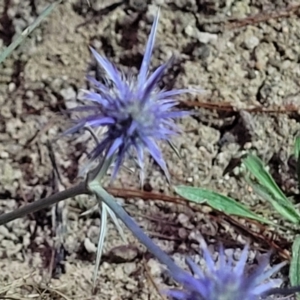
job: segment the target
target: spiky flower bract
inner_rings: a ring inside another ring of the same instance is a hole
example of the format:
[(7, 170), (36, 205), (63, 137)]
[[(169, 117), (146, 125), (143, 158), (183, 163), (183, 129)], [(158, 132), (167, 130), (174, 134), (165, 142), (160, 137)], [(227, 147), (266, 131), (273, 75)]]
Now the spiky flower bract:
[(204, 259), (206, 266), (204, 271), (189, 258), (186, 261), (193, 275), (183, 271), (177, 279), (183, 287), (183, 290), (173, 290), (166, 292), (171, 299), (176, 300), (258, 300), (265, 294), (272, 289), (278, 287), (281, 283), (281, 279), (269, 279), (272, 275), (280, 270), (285, 264), (284, 262), (274, 266), (268, 270), (265, 270), (269, 264), (268, 258), (258, 265), (257, 269), (252, 274), (247, 275), (245, 271), (248, 254), (248, 247), (246, 246), (241, 253), (240, 260), (234, 265), (232, 256), (227, 261), (224, 251), (221, 246), (218, 257), (218, 263), (215, 263), (204, 241), (201, 241)]
[(183, 93), (190, 92), (190, 90), (182, 89), (165, 91), (158, 88), (158, 84), (170, 63), (171, 59), (157, 68), (152, 74), (148, 74), (150, 59), (153, 51), (159, 16), (157, 12), (148, 40), (140, 69), (137, 76), (126, 76), (118, 71), (115, 66), (93, 49), (90, 49), (96, 60), (106, 73), (113, 86), (114, 87), (110, 88), (92, 77), (87, 78), (94, 85), (95, 91), (84, 90), (83, 97), (86, 100), (93, 101), (95, 105), (82, 107), (81, 111), (94, 111), (90, 115), (80, 120), (77, 124), (67, 132), (72, 133), (86, 126), (97, 127), (101, 127), (105, 126), (107, 130), (91, 154), (93, 160), (104, 154), (106, 159), (115, 155), (115, 165), (113, 176), (114, 178), (126, 155), (134, 149), (140, 169), (143, 170), (144, 154), (144, 149), (148, 152), (164, 172), (169, 180), (169, 175), (166, 163), (158, 146), (157, 141), (162, 140), (169, 141), (170, 137), (179, 132), (178, 128), (174, 122), (174, 118), (182, 117), (189, 113), (182, 111), (174, 111), (173, 109), (178, 103), (173, 97)]

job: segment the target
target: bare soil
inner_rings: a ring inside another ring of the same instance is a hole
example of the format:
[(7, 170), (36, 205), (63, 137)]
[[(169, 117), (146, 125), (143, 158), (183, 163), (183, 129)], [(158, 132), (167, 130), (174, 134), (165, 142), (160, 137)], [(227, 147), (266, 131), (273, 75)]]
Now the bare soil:
[[(271, 219), (282, 222), (275, 213), (248, 188), (237, 163), (246, 152), (254, 152), (267, 163), (279, 186), (291, 197), (298, 192), (293, 157), (294, 138), (300, 132), (300, 116), (295, 107), (300, 107), (299, 92), (299, 77), (300, 29), (299, 10), (287, 9), (290, 1), (248, 0), (237, 1), (183, 0), (122, 1), (90, 0), (91, 7), (83, 0), (68, 0), (58, 7), (2, 65), (0, 72), (0, 213), (5, 213), (76, 183), (78, 171), (87, 159), (87, 152), (94, 146), (88, 132), (54, 140), (70, 124), (62, 111), (80, 104), (77, 98), (80, 88), (86, 88), (85, 76), (87, 72), (94, 74), (99, 71), (91, 57), (88, 46), (93, 46), (125, 72), (131, 69), (136, 73), (141, 62), (145, 44), (157, 7), (161, 5), (161, 14), (152, 63), (153, 69), (174, 54), (176, 61), (164, 78), (162, 88), (202, 87), (206, 92), (202, 95), (181, 97), (183, 107), (197, 109), (197, 114), (180, 121), (184, 133), (173, 140), (181, 155), (180, 160), (168, 145), (161, 145), (174, 183), (208, 188), (232, 197), (251, 206), (253, 210)], [(12, 222), (0, 228), (0, 296), (30, 299), (165, 299), (160, 291), (174, 285), (163, 267), (140, 246), (134, 237), (124, 228), (129, 243), (123, 242), (114, 226), (110, 223), (95, 293), (92, 292), (92, 280), (100, 223), (98, 211), (86, 216), (79, 215), (94, 206), (96, 200), (86, 197), (77, 197), (66, 202), (63, 208), (67, 216), (67, 228), (62, 243), (58, 249), (51, 208)], [(289, 258), (293, 232), (276, 232), (264, 227), (259, 230), (248, 222), (223, 215), (205, 206), (175, 204), (174, 196), (160, 170), (152, 161), (148, 159), (146, 184), (141, 190), (134, 164), (127, 162), (134, 174), (128, 176), (128, 170), (122, 170), (111, 191), (148, 234), (184, 268), (184, 256), (191, 255), (199, 262), (197, 239), (201, 233), (209, 242), (213, 251), (220, 241), (224, 244), (228, 254), (238, 251), (248, 240), (252, 246), (249, 262), (255, 264), (259, 256), (271, 248), (271, 243), (276, 246), (274, 263)], [(6, 0), (0, 3), (0, 46), (6, 46), (37, 17), (50, 1), (42, 0)], [(63, 183), (57, 186), (49, 156), (47, 141), (51, 142)], [(280, 275), (287, 279), (288, 271), (287, 267)], [(266, 12), (278, 12), (276, 18)], [(269, 110), (281, 110), (275, 114)], [(255, 112), (248, 110), (259, 107)]]

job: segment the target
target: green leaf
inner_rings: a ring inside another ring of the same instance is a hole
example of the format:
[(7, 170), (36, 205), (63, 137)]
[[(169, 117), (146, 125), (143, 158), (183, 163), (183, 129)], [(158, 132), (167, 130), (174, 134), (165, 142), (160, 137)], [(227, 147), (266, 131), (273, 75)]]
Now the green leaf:
[(294, 154), (297, 160), (298, 158), (299, 160), (300, 154), (300, 136), (297, 136), (295, 140), (294, 150)]
[(296, 137), (294, 149), (294, 154), (297, 161), (296, 169), (298, 182), (298, 187), (300, 187), (300, 137), (298, 137), (300, 136)]
[[(292, 288), (294, 286), (299, 286), (300, 284), (300, 235), (296, 236), (296, 237), (292, 247), (292, 257), (289, 272), (289, 277)], [(298, 300), (300, 299), (300, 295), (298, 293), (296, 297)]]
[(278, 225), (265, 218), (258, 215), (252, 212), (247, 206), (242, 204), (231, 198), (212, 191), (200, 188), (185, 186), (176, 186), (175, 190), (179, 195), (188, 200), (197, 204), (206, 203), (213, 208), (219, 211), (221, 211), (229, 215), (233, 215), (241, 217), (246, 218), (252, 219), (263, 223), (278, 227)]
[(243, 158), (243, 163), (250, 172), (257, 180), (258, 184), (251, 179), (247, 178), (248, 183), (252, 186), (257, 193), (270, 203), (277, 212), (284, 218), (293, 223), (298, 224), (300, 223), (300, 215), (298, 210), (296, 210), (292, 202), (289, 200), (278, 186), (270, 174), (265, 168), (262, 162), (259, 158), (255, 156), (250, 154), (244, 160)]
[(253, 182), (247, 180), (249, 185), (251, 185), (251, 186), (256, 193), (264, 199), (270, 202), (276, 211), (283, 217), (296, 225), (299, 221), (299, 217), (297, 213), (296, 215), (292, 210), (281, 205), (269, 194), (267, 189)]
[(38, 16), (36, 20), (23, 31), (11, 44), (0, 53), (0, 64), (21, 44), (32, 32), (35, 28), (39, 26), (40, 24), (62, 1), (63, 0), (57, 0), (51, 4), (42, 12), (40, 16)]

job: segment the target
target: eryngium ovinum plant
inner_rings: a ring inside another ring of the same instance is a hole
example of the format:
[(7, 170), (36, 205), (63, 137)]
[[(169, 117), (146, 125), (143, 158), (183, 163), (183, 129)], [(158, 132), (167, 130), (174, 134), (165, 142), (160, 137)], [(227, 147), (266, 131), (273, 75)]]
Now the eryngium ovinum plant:
[[(177, 281), (184, 287), (181, 290), (177, 289), (170, 290), (166, 292), (168, 296), (175, 300), (253, 300), (257, 300), (271, 295), (279, 291), (277, 287), (281, 285), (282, 279), (271, 279), (270, 277), (281, 269), (287, 263), (283, 262), (272, 267), (268, 268), (270, 255), (267, 255), (252, 273), (247, 272), (248, 246), (245, 246), (238, 261), (235, 264), (233, 256), (226, 257), (223, 247), (220, 247), (217, 258), (216, 264), (203, 238), (200, 238), (200, 243), (205, 265), (203, 269), (192, 260), (187, 257), (186, 262), (192, 274), (181, 272), (177, 277)], [(282, 289), (281, 293), (288, 293), (288, 291)]]
[(113, 166), (112, 180), (114, 179), (125, 158), (130, 156), (134, 152), (143, 179), (144, 155), (145, 149), (163, 171), (170, 183), (170, 178), (166, 163), (157, 144), (158, 141), (169, 141), (171, 136), (179, 133), (179, 129), (174, 122), (174, 119), (188, 115), (185, 111), (175, 110), (177, 103), (174, 97), (192, 90), (185, 89), (164, 91), (159, 89), (158, 83), (171, 62), (171, 60), (158, 67), (152, 74), (148, 74), (151, 55), (152, 55), (159, 16), (159, 12), (154, 20), (139, 73), (135, 77), (120, 73), (109, 61), (93, 49), (92, 53), (111, 81), (112, 87), (104, 84), (91, 77), (88, 78), (94, 88), (93, 92), (88, 90), (83, 91), (84, 99), (92, 102), (92, 105), (83, 106), (75, 109), (89, 114), (81, 119), (66, 133), (74, 133), (86, 127), (93, 129), (105, 126), (106, 132), (99, 138), (94, 134), (97, 144), (91, 154), (91, 161), (97, 162), (96, 167), (87, 172), (86, 180), (71, 188), (48, 197), (34, 202), (9, 213), (0, 215), (0, 225), (42, 209), (65, 199), (82, 194), (92, 194), (97, 196), (99, 202), (103, 203), (102, 210), (102, 224), (100, 245), (102, 245), (105, 230), (106, 214), (107, 210), (116, 221), (115, 215), (120, 219), (160, 262), (166, 265), (172, 277), (183, 286), (183, 290), (171, 290), (167, 292), (169, 297), (180, 300), (255, 300), (267, 295), (276, 293), (284, 294), (290, 291), (274, 288), (281, 282), (269, 278), (283, 266), (282, 263), (266, 271), (268, 260), (261, 264), (253, 274), (248, 277), (244, 274), (248, 251), (244, 249), (239, 262), (234, 266), (231, 259), (227, 262), (222, 248), (219, 254), (220, 263), (217, 267), (207, 249), (205, 244), (202, 240), (203, 255), (207, 266), (205, 272), (189, 259), (187, 261), (193, 275), (183, 270), (144, 233), (136, 223), (105, 189), (101, 185), (101, 180), (110, 166)]

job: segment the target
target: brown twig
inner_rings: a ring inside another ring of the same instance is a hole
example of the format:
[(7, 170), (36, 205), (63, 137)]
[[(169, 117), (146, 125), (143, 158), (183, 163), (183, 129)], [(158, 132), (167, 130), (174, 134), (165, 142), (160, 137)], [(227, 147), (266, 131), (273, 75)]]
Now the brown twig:
[(168, 299), (161, 293), (161, 292), (152, 275), (151, 274), (150, 270), (146, 263), (145, 259), (143, 259), (143, 265), (145, 269), (146, 273), (146, 276), (151, 285), (153, 286), (158, 294), (161, 298), (161, 299), (166, 300)]
[(160, 201), (175, 203), (185, 205), (188, 201), (183, 198), (179, 197), (165, 195), (160, 193), (147, 192), (139, 190), (128, 189), (118, 188), (114, 188), (108, 187), (106, 190), (115, 197), (126, 198), (140, 198), (144, 200), (152, 200), (150, 199), (157, 200), (162, 200)]
[(226, 23), (225, 28), (230, 29), (234, 29), (244, 27), (244, 26), (257, 24), (263, 22), (269, 21), (271, 19), (277, 19), (289, 17), (293, 14), (296, 14), (297, 12), (300, 8), (300, 4), (292, 4), (280, 10), (270, 11), (264, 11), (260, 13), (253, 15), (247, 17), (242, 19), (228, 19), (227, 24)]
[[(251, 236), (253, 240), (258, 240), (261, 244), (268, 246), (265, 248), (271, 248), (275, 249), (282, 258), (290, 260), (290, 252), (284, 247), (290, 245), (282, 236), (278, 236), (279, 241), (277, 242), (266, 237), (264, 233), (269, 232), (266, 226), (255, 221), (250, 219), (245, 218), (248, 222), (253, 224), (260, 229), (260, 232), (256, 232), (250, 229), (244, 225), (235, 218), (225, 214), (222, 212), (213, 210), (216, 216), (212, 215), (211, 217), (215, 219), (219, 223), (224, 219), (233, 226), (244, 234)], [(185, 199), (180, 197), (170, 196), (165, 195), (151, 192), (146, 192), (138, 190), (134, 190), (113, 188), (108, 188), (107, 191), (114, 196), (126, 199), (131, 198), (140, 198), (146, 201), (153, 200), (158, 200), (185, 205), (191, 203)], [(196, 205), (192, 208), (196, 209)]]
[(230, 102), (214, 103), (202, 101), (187, 101), (183, 103), (180, 104), (189, 108), (194, 107), (198, 107), (213, 110), (231, 112), (248, 111), (246, 112), (253, 113), (264, 113), (271, 114), (269, 113), (282, 114), (295, 113), (299, 112), (299, 107), (298, 107), (294, 104), (288, 104), (282, 107), (277, 107), (269, 108), (260, 106), (256, 106), (248, 108), (238, 108), (233, 106)]
[[(281, 236), (277, 236), (281, 240), (276, 243), (275, 241), (268, 238), (263, 234), (262, 233), (251, 230), (246, 226), (242, 224), (237, 220), (234, 218), (228, 215), (224, 215), (224, 218), (231, 224), (241, 232), (245, 234), (245, 233), (251, 236), (253, 240), (257, 240), (264, 245), (268, 245), (267, 246), (266, 248), (271, 249), (269, 248), (274, 249), (278, 252), (279, 256), (283, 258), (283, 259), (290, 260), (291, 259), (291, 255), (289, 251), (285, 248), (289, 243)], [(267, 232), (268, 231), (266, 227), (261, 224), (257, 223), (256, 221), (247, 219), (249, 223), (253, 223), (261, 228), (263, 228), (263, 232)]]

